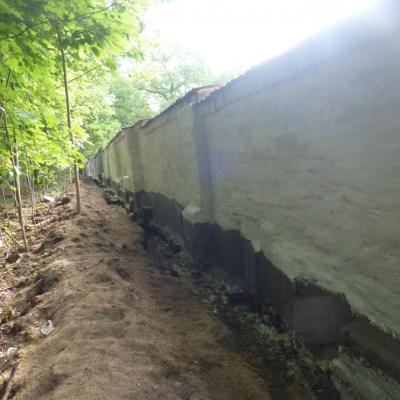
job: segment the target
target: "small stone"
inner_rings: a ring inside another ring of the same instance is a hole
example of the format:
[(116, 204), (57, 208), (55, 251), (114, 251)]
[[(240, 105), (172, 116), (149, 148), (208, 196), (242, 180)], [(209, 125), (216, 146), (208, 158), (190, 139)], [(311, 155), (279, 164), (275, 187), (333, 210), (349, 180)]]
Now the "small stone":
[(208, 300), (210, 303), (214, 303), (216, 300), (216, 296), (214, 295), (210, 295), (209, 297), (208, 295)]
[(7, 262), (5, 263), (12, 263), (16, 262), (19, 258), (20, 257), (17, 251), (12, 251), (7, 257), (5, 261)]
[(174, 277), (180, 277), (180, 273), (176, 270), (175, 269), (171, 269), (170, 271), (170, 275)]
[(43, 197), (43, 202), (49, 203), (53, 203), (55, 200), (55, 198), (51, 196), (47, 195), (46, 195), (44, 196)]
[(15, 347), (12, 347), (8, 348), (6, 353), (7, 355), (7, 357), (11, 358), (16, 357), (18, 353), (18, 349)]
[(31, 251), (34, 253), (38, 253), (42, 250), (44, 246), (42, 242), (31, 246)]
[(56, 199), (56, 204), (54, 205), (59, 206), (69, 204), (71, 202), (71, 198), (67, 196), (62, 196), (64, 197), (60, 197)]
[(128, 216), (130, 220), (134, 220), (135, 218), (135, 213), (131, 212), (132, 213), (128, 213)]
[(268, 324), (266, 325), (270, 324), (271, 320), (271, 317), (268, 315), (264, 315), (262, 318), (263, 323)]
[(53, 325), (51, 320), (48, 320), (48, 324), (40, 328), (40, 331), (42, 335), (47, 336), (51, 334), (54, 330), (55, 329)]

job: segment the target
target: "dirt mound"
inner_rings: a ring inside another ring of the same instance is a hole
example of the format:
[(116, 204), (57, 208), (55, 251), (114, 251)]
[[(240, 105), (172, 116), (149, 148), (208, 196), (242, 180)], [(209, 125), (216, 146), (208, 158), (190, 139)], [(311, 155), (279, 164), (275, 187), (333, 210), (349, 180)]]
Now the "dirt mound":
[[(177, 276), (166, 275), (156, 268), (143, 247), (143, 233), (140, 227), (130, 221), (122, 209), (108, 207), (97, 188), (83, 187), (85, 207), (81, 215), (64, 221), (56, 211), (57, 220), (46, 224), (46, 237), (36, 247), (28, 261), (35, 264), (35, 274), (23, 277), (8, 299), (13, 314), (2, 325), (3, 332), (10, 339), (7, 344), (17, 347), (20, 360), (10, 397), (17, 400), (34, 399), (181, 399), (194, 400), (217, 399), (270, 399), (268, 385), (258, 372), (246, 365), (246, 360), (239, 354), (221, 345), (230, 332), (213, 314), (201, 300), (190, 284)], [(45, 335), (48, 320), (54, 330)], [(51, 207), (60, 208), (56, 200)], [(68, 203), (60, 205), (66, 210)]]

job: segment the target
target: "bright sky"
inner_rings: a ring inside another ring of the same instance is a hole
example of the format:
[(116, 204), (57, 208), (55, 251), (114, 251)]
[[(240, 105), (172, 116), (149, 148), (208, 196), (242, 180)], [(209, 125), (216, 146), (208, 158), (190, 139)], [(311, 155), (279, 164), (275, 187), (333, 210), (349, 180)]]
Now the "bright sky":
[(154, 35), (158, 31), (163, 43), (168, 46), (177, 46), (201, 54), (216, 72), (234, 69), (244, 69), (277, 55), (292, 47), (307, 37), (323, 28), (373, 4), (376, 0), (170, 0), (170, 1), (153, 7), (146, 16), (148, 35)]

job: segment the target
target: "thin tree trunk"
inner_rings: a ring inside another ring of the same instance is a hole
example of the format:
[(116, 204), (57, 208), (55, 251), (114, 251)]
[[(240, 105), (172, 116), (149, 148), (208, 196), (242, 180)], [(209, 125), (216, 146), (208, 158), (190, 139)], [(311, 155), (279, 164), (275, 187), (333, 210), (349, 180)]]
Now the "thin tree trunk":
[[(14, 170), (14, 176), (16, 192), (16, 203), (19, 221), (21, 228), (24, 245), (26, 251), (29, 252), (29, 249), (26, 238), (25, 227), (22, 210), (22, 204), (20, 188), (20, 173), (18, 155), (18, 149), (16, 140), (15, 131), (14, 132), (14, 147), (12, 144), (9, 133), (7, 122), (7, 116), (5, 112), (3, 116), (4, 122), (6, 135), (8, 140), (11, 159)], [(6, 83), (6, 88), (10, 81), (11, 73), (11, 69), (9, 69), (8, 75)]]
[(21, 228), (24, 245), (26, 251), (29, 252), (29, 248), (27, 242), (24, 222), (22, 210), (22, 204), (20, 184), (20, 174), (18, 153), (18, 149), (16, 140), (15, 131), (14, 132), (14, 146), (12, 146), (8, 129), (6, 115), (4, 115), (5, 130), (6, 132), (10, 147), (12, 162), (14, 170), (14, 177), (16, 193), (16, 206), (18, 214), (19, 221)]
[(17, 204), (17, 208), (19, 220), (21, 226), (23, 242), (24, 242), (24, 246), (26, 251), (29, 252), (29, 248), (27, 242), (25, 229), (25, 225), (23, 217), (22, 206), (21, 192), (20, 181), (20, 175), (19, 171), (20, 171), (19, 163), (18, 148), (16, 144), (15, 143), (14, 152), (14, 157), (13, 155), (14, 163), (14, 175), (16, 191)]
[(24, 154), (25, 158), (26, 168), (26, 173), (27, 171), (26, 177), (28, 188), (30, 192), (31, 196), (31, 216), (35, 231), (35, 234), (38, 235), (38, 232), (36, 224), (35, 211), (36, 199), (34, 183), (34, 177), (30, 170), (29, 161), (26, 150), (25, 150)]
[(13, 234), (12, 228), (10, 223), (9, 216), (8, 206), (5, 194), (3, 185), (1, 185), (2, 194), (5, 207), (6, 211), (6, 215), (7, 225), (10, 231), (9, 237), (11, 238), (15, 246), (17, 244)]
[(35, 229), (36, 235), (38, 235), (38, 233), (36, 225), (36, 199), (35, 184), (34, 175), (32, 175), (31, 181), (32, 189), (31, 193), (32, 197), (32, 218)]
[[(57, 33), (59, 45), (59, 51), (60, 49), (63, 71), (64, 88), (65, 94), (66, 106), (67, 122), (70, 135), (71, 144), (75, 144), (75, 139), (72, 130), (71, 116), (68, 86), (68, 80), (66, 62), (66, 57), (59, 28), (57, 26)], [(77, 209), (76, 207), (77, 214), (81, 214), (81, 198), (80, 191), (79, 174), (79, 170), (77, 162), (75, 161), (73, 166), (76, 189)]]
[(0, 229), (0, 247), (2, 247), (6, 245), (2, 229)]

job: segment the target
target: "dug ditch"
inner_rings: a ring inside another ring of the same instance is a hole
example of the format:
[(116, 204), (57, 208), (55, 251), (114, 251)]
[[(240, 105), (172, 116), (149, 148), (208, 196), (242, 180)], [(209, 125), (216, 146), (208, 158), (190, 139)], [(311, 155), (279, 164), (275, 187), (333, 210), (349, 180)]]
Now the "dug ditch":
[[(296, 341), (269, 305), (255, 303), (217, 268), (195, 265), (185, 254), (156, 236), (144, 232), (140, 226), (129, 219), (124, 209), (106, 204), (101, 189), (91, 185), (83, 185), (84, 212), (78, 216), (72, 214), (73, 204), (61, 206), (67, 218), (56, 219), (47, 227), (46, 240), (36, 245), (37, 255), (30, 256), (35, 264), (35, 273), (25, 277), (11, 289), (7, 299), (7, 306), (13, 313), (1, 327), (6, 341), (18, 349), (19, 364), (10, 397), (17, 400), (36, 399), (151, 399), (219, 400), (308, 399), (315, 398), (332, 400), (336, 398), (328, 376), (304, 347)], [(49, 326), (49, 320), (54, 329), (47, 335), (42, 329)]]

